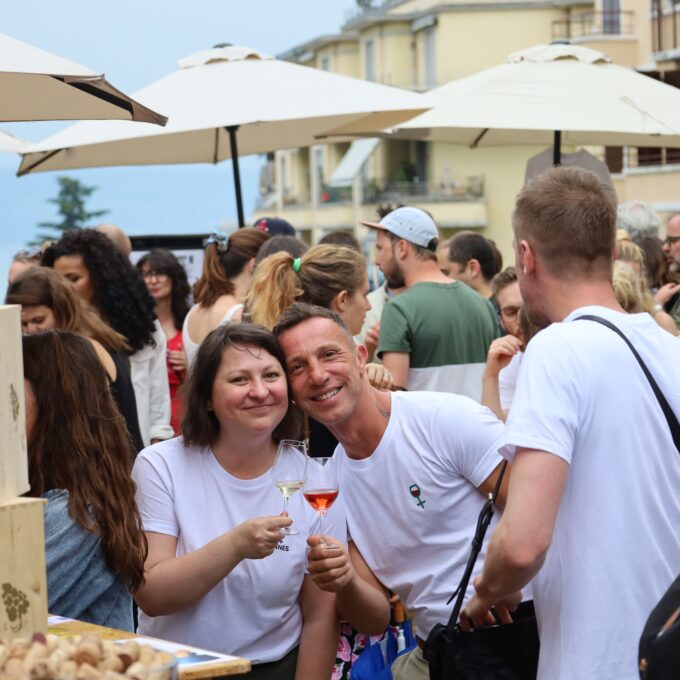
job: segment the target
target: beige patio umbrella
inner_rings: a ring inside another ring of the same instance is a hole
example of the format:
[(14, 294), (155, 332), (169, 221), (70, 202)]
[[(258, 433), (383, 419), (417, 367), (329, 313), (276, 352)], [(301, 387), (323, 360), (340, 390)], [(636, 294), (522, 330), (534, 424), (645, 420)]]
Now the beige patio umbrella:
[[(680, 90), (613, 63), (605, 54), (584, 47), (567, 44), (538, 45), (512, 54), (505, 63), (452, 82), (429, 92), (447, 100), (405, 123), (383, 132), (383, 135), (456, 143), (471, 147), (524, 144), (553, 144), (554, 162), (559, 163), (561, 145), (661, 146), (680, 147)], [(334, 130), (333, 134), (355, 133), (351, 125)]]
[(110, 84), (103, 76), (77, 63), (62, 58), (1, 33), (0, 35), (0, 121), (17, 121), (107, 119), (132, 120), (163, 125), (167, 122), (166, 118), (129, 97)]
[(0, 130), (0, 152), (14, 153), (19, 154), (26, 147), (26, 142), (18, 138), (3, 130)]
[(352, 122), (360, 129), (391, 127), (429, 108), (428, 98), (419, 94), (278, 60), (245, 47), (219, 46), (180, 60), (178, 70), (137, 92), (135, 96), (167, 113), (170, 119), (165, 129), (122, 122), (80, 122), (26, 149), (18, 174), (41, 171), (107, 166), (182, 163), (216, 163), (232, 157), (239, 224), (244, 225), (237, 157), (287, 148), (302, 147), (318, 143), (317, 137), (327, 130)]

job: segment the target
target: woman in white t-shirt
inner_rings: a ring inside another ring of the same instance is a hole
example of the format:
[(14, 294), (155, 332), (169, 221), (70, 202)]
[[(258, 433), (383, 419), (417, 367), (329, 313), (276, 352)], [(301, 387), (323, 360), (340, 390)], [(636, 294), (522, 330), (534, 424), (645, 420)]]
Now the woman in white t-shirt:
[[(141, 633), (248, 658), (253, 664), (253, 678), (280, 680), (316, 680), (330, 677), (337, 647), (338, 627), (334, 596), (319, 590), (305, 572), (306, 541), (316, 517), (300, 493), (289, 499), (289, 516), (281, 516), (282, 499), (270, 474), (279, 441), (299, 433), (298, 413), (289, 402), (283, 355), (272, 333), (253, 324), (237, 323), (220, 326), (206, 337), (199, 349), (186, 385), (186, 411), (182, 424), (183, 436), (149, 447), (138, 456), (132, 473), (138, 487), (137, 500), (149, 546), (144, 586), (135, 593), (140, 608), (139, 629)], [(344, 514), (337, 503), (329, 513), (329, 535), (345, 539)], [(301, 534), (283, 536), (282, 530), (293, 522)]]

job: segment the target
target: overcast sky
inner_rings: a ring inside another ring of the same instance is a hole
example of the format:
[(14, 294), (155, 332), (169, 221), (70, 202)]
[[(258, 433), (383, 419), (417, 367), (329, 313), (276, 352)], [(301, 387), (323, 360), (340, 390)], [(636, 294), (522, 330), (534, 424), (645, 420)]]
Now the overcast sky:
[[(106, 74), (111, 83), (129, 94), (175, 70), (177, 59), (222, 42), (245, 45), (273, 55), (321, 34), (336, 33), (357, 4), (351, 0), (197, 0), (190, 2), (175, 0), (118, 0), (104, 3), (80, 0), (40, 1), (30, 0), (5, 6), (0, 31)], [(111, 211), (106, 219), (122, 226), (129, 234), (206, 232), (225, 221), (236, 218), (230, 162), (217, 165), (188, 165), (93, 169), (67, 172), (87, 185), (98, 187), (87, 207)], [(0, 153), (0, 291), (4, 296), (6, 273), (12, 254), (37, 235), (36, 223), (56, 220), (56, 208), (46, 201), (57, 194), (57, 173), (51, 172), (15, 178), (18, 157)], [(62, 123), (2, 123), (0, 128), (36, 143), (66, 126)], [(246, 215), (252, 210), (257, 190), (257, 157), (241, 161)]]

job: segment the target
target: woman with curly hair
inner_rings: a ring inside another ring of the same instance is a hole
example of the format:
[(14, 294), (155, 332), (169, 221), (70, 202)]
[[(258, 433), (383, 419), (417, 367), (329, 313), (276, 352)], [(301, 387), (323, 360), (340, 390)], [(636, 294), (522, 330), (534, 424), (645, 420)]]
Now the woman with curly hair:
[(109, 325), (124, 337), (130, 349), (130, 372), (135, 393), (139, 425), (144, 445), (172, 437), (174, 433), (170, 424), (170, 396), (166, 372), (166, 338), (154, 314), (154, 302), (137, 270), (106, 236), (92, 229), (74, 229), (68, 231), (45, 251), (42, 264), (53, 268), (72, 283), (74, 290), (95, 308)]
[(181, 331), (184, 320), (189, 310), (189, 298), (191, 291), (184, 267), (170, 250), (155, 249), (141, 257), (136, 265), (156, 303), (155, 312), (167, 340), (167, 371), (171, 402), (171, 424), (176, 435), (180, 432), (180, 400), (178, 391), (186, 376), (187, 363)]
[(217, 230), (206, 240), (202, 274), (194, 286), (194, 298), (196, 303), (185, 317), (182, 333), (184, 346), (190, 366), (200, 344), (210, 332), (222, 324), (241, 319), (244, 303), (255, 265), (255, 259), (261, 246), (269, 237), (268, 233), (248, 226), (229, 235)]
[(9, 287), (5, 303), (21, 305), (21, 316), (22, 332), (29, 333), (58, 329), (88, 338), (107, 373), (112, 394), (124, 418), (136, 451), (143, 449), (136, 408), (136, 402), (128, 367), (125, 361), (125, 353), (128, 348), (124, 338), (105, 323), (92, 307), (82, 300), (64, 278), (48, 267), (34, 267), (19, 275)]
[(97, 624), (132, 631), (132, 594), (143, 585), (147, 546), (135, 500), (135, 486), (130, 475), (133, 453), (123, 420), (107, 388), (106, 373), (89, 341), (69, 333), (49, 331), (23, 336), (23, 347), (30, 496), (48, 499), (44, 512), (49, 612)]

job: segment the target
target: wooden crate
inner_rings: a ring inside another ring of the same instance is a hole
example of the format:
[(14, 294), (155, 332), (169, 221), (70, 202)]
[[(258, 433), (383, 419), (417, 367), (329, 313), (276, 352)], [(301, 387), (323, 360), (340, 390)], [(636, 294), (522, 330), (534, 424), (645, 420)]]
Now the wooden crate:
[(30, 498), (18, 498), (0, 505), (0, 638), (29, 637), (35, 632), (47, 633), (47, 594), (43, 508), (45, 500)]
[(0, 434), (0, 503), (17, 497), (29, 490), (25, 427), (24, 387), (21, 338), (20, 307), (16, 305), (0, 305)]

